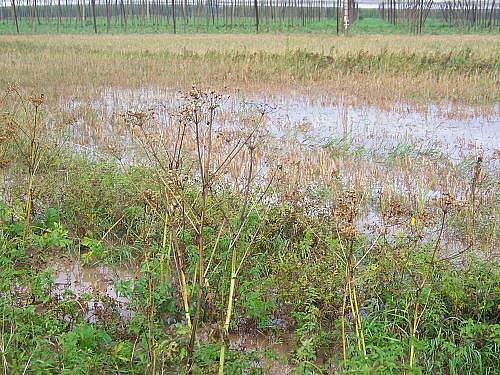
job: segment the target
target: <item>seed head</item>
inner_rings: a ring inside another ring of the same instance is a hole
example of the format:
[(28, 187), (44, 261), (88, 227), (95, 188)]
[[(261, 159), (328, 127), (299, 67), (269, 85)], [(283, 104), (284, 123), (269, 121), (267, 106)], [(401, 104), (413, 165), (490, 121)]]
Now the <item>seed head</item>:
[(43, 93), (38, 96), (32, 96), (28, 97), (28, 99), (33, 105), (36, 108), (40, 107), (44, 102), (44, 95)]

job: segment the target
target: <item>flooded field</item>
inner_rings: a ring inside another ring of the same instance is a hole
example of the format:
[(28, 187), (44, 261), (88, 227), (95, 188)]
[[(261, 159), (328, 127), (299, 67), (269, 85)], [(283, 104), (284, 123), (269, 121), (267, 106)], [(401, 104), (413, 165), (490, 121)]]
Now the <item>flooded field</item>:
[[(477, 112), (477, 108), (455, 105), (413, 105), (401, 103), (386, 104), (382, 107), (368, 105), (349, 97), (321, 96), (304, 97), (293, 94), (245, 94), (239, 91), (222, 94), (214, 125), (220, 133), (242, 129), (241, 122), (258, 113), (263, 113), (262, 124), (266, 139), (263, 151), (255, 161), (261, 178), (270, 172), (269, 160), (280, 164), (281, 168), (294, 172), (280, 176), (280, 184), (284, 191), (272, 197), (271, 201), (286, 198), (291, 192), (300, 191), (308, 197), (300, 204), (311, 205), (308, 209), (313, 216), (331, 211), (331, 204), (316, 197), (319, 191), (340, 182), (344, 185), (369, 189), (356, 225), (359, 231), (368, 235), (379, 235), (380, 229), (393, 234), (405, 229), (408, 223), (398, 221), (387, 224), (379, 203), (383, 193), (418, 196), (424, 200), (437, 200), (451, 191), (457, 199), (466, 197), (470, 189), (469, 182), (448, 166), (443, 169), (442, 161), (459, 168), (465, 163), (473, 163), (480, 157), (482, 171), (495, 180), (499, 179), (500, 153), (500, 107), (496, 106), (487, 111)], [(60, 111), (57, 115), (70, 120), (68, 124), (69, 142), (80, 152), (116, 160), (123, 164), (148, 162), (147, 158), (137, 146), (133, 133), (123, 120), (127, 113), (149, 113), (149, 118), (158, 134), (173, 134), (177, 113), (183, 102), (183, 94), (173, 90), (153, 89), (133, 90), (109, 89), (84, 100), (76, 98), (60, 103)], [(101, 293), (121, 304), (126, 304), (126, 299), (119, 297), (113, 287), (114, 278), (129, 280), (131, 276), (120, 272), (113, 277), (106, 267), (88, 269), (77, 263), (69, 265), (56, 265), (56, 292), (61, 293), (66, 286), (78, 296), (91, 291)], [(461, 253), (469, 247), (469, 243), (451, 230), (442, 239), (442, 256), (446, 257)], [(494, 189), (484, 192), (482, 199), (493, 199)], [(425, 236), (431, 240), (437, 229), (430, 227)], [(497, 257), (497, 252), (492, 248), (488, 256)], [(233, 181), (237, 181), (240, 174), (232, 174)]]
[(493, 374), (498, 372), (500, 175), (500, 106), (498, 102), (498, 49), (495, 35), (454, 37), (339, 38), (318, 36), (231, 36), (197, 36), (75, 36), (0, 38), (0, 83), (6, 83), (0, 101), (0, 370), (4, 374), (126, 374), (237, 375), (426, 374)]
[[(348, 97), (299, 97), (292, 95), (246, 95), (238, 91), (223, 94), (214, 119), (214, 128), (221, 134), (240, 134), (251, 130), (256, 117), (262, 114), (259, 127), (263, 141), (255, 161), (257, 168), (256, 179), (270, 174), (269, 163), (274, 163), (287, 172), (280, 175), (280, 187), (285, 195), (298, 191), (311, 197), (322, 189), (329, 189), (338, 183), (364, 189), (370, 198), (365, 211), (378, 212), (378, 197), (383, 191), (399, 195), (411, 194), (427, 199), (439, 199), (443, 193), (452, 193), (458, 199), (465, 197), (470, 189), (470, 182), (461, 175), (461, 169), (481, 158), (481, 169), (494, 180), (499, 178), (500, 144), (497, 135), (500, 130), (500, 107), (496, 106), (487, 111), (477, 113), (474, 107), (429, 104), (417, 106), (401, 103), (386, 104), (383, 108), (365, 104)], [(75, 99), (61, 103), (64, 118), (71, 119), (69, 139), (78, 150), (116, 159), (123, 163), (143, 163), (145, 155), (137, 147), (137, 141), (123, 119), (129, 113), (143, 113), (148, 115), (149, 132), (166, 142), (174, 142), (175, 127), (182, 97), (179, 92), (164, 90), (106, 90), (94, 98), (83, 101)], [(235, 184), (241, 176), (236, 171), (225, 176)], [(326, 206), (320, 205), (316, 208), (322, 210)], [(492, 189), (486, 194), (494, 194)]]
[[(293, 95), (245, 95), (241, 92), (226, 92), (227, 97), (222, 104), (225, 112), (225, 118), (219, 121), (232, 121), (243, 112), (262, 108), (267, 111), (265, 121), (271, 131), (271, 135), (277, 138), (291, 138), (305, 145), (323, 145), (330, 140), (343, 139), (356, 147), (362, 147), (370, 151), (384, 153), (390, 152), (398, 144), (411, 144), (430, 149), (434, 149), (456, 159), (472, 154), (497, 158), (500, 145), (497, 138), (500, 120), (500, 107), (495, 106), (486, 113), (479, 112), (473, 107), (454, 105), (413, 105), (401, 103), (386, 104), (382, 107), (360, 103), (348, 97), (308, 97)], [(174, 90), (144, 89), (139, 91), (123, 90), (107, 90), (94, 98), (84, 101), (76, 99), (61, 103), (62, 108), (66, 108), (66, 115), (80, 123), (83, 144), (88, 143), (84, 136), (93, 131), (102, 132), (104, 136), (112, 136), (114, 130), (120, 135), (119, 122), (119, 115), (131, 111), (153, 111), (160, 122), (168, 123), (168, 118), (179, 105), (181, 94)], [(91, 115), (93, 122), (86, 121), (85, 114)]]
[[(466, 199), (470, 192), (470, 181), (461, 177), (460, 166), (476, 163), (479, 157), (482, 172), (494, 181), (499, 179), (500, 145), (498, 135), (500, 131), (500, 107), (494, 107), (487, 112), (464, 106), (431, 104), (418, 106), (401, 103), (387, 104), (383, 107), (365, 104), (347, 97), (307, 97), (291, 94), (255, 95), (236, 91), (223, 94), (214, 119), (214, 130), (220, 134), (245, 131), (244, 127), (253, 116), (261, 114), (265, 140), (261, 146), (262, 151), (255, 160), (258, 176), (264, 181), (273, 170), (269, 165), (270, 159), (284, 170), (295, 171), (280, 176), (280, 187), (269, 197), (271, 202), (290, 199), (297, 206), (304, 206), (311, 217), (329, 216), (336, 206), (327, 198), (321, 198), (321, 191), (337, 184), (365, 189), (366, 195), (360, 205), (360, 211), (354, 223), (357, 231), (375, 243), (382, 238), (393, 242), (405, 231), (414, 229), (416, 213), (405, 214), (401, 206), (405, 200), (419, 199), (423, 202), (437, 201), (451, 192), (456, 199)], [(145, 113), (150, 127), (162, 139), (172, 142), (179, 110), (183, 108), (184, 94), (173, 90), (108, 90), (85, 100), (74, 98), (60, 103), (60, 110), (50, 121), (57, 121), (57, 115), (68, 120), (66, 140), (81, 153), (118, 161), (121, 165), (149, 163), (148, 158), (138, 146), (136, 136), (124, 119), (130, 114)], [(117, 310), (122, 321), (130, 321), (136, 314), (129, 298), (119, 293), (118, 286), (126, 282), (130, 294), (141, 271), (131, 264), (125, 267), (82, 265), (79, 260), (63, 259), (48, 266), (55, 274), (54, 298), (64, 299), (69, 295), (82, 301), (87, 322), (94, 323), (110, 308)], [(247, 330), (244, 318), (236, 323), (236, 331), (228, 336), (229, 349), (236, 353), (256, 353), (252, 367), (261, 368), (272, 374), (293, 374), (293, 367), (289, 361), (296, 349), (292, 325), (272, 323), (278, 333), (270, 335), (254, 328)], [(498, 257), (495, 232), (486, 241), (450, 226), (440, 233), (439, 222), (432, 222), (419, 230), (420, 240), (434, 242), (437, 235), (440, 240), (439, 259), (451, 259), (458, 265), (474, 242), (485, 245), (477, 256), (490, 259)], [(207, 326), (200, 331), (200, 340), (207, 343), (217, 339), (220, 328)], [(387, 195), (396, 201), (401, 212), (387, 213), (380, 203)], [(477, 199), (495, 201), (496, 188), (478, 193)], [(166, 319), (170, 328), (179, 323), (186, 325), (186, 319), (173, 315)], [(315, 359), (315, 364), (335, 370), (336, 364), (324, 364), (326, 354)], [(237, 184), (241, 176), (230, 172), (228, 182)], [(291, 197), (299, 191), (306, 198), (300, 202)], [(422, 217), (433, 214), (424, 210)]]

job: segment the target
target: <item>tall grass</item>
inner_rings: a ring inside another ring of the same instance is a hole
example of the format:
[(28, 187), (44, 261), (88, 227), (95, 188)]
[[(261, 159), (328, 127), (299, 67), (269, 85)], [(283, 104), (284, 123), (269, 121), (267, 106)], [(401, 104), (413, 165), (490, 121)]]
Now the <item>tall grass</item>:
[[(442, 100), (476, 104), (494, 104), (498, 98), (496, 87), (499, 69), (499, 50), (496, 36), (445, 37), (442, 41), (434, 37), (415, 39), (411, 37), (393, 36), (382, 39), (372, 36), (341, 39), (324, 36), (211, 36), (181, 36), (165, 39), (154, 36), (116, 36), (103, 38), (52, 36), (48, 39), (37, 37), (1, 37), (0, 43), (3, 53), (0, 59), (0, 83), (16, 81), (29, 89), (38, 89), (43, 81), (46, 97), (59, 98), (74, 95), (94, 95), (96, 89), (105, 89), (109, 87), (140, 88), (145, 86), (188, 89), (192, 82), (203, 82), (219, 88), (225, 87), (274, 92), (287, 88), (315, 93), (350, 94), (369, 101), (404, 100), (423, 102), (429, 100)], [(64, 88), (57, 84), (61, 79), (65, 82)]]

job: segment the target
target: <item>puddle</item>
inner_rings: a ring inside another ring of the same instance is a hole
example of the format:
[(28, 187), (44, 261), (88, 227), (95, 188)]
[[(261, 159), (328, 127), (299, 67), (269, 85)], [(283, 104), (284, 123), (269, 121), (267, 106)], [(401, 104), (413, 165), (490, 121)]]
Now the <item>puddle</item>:
[[(253, 352), (251, 366), (262, 371), (266, 374), (281, 375), (287, 375), (292, 373), (294, 366), (289, 363), (291, 359), (296, 346), (291, 333), (287, 332), (278, 335), (268, 332), (265, 334), (255, 329), (251, 329), (247, 331), (230, 332), (228, 336), (229, 347), (232, 352), (249, 354)], [(217, 324), (209, 325), (199, 328), (198, 338), (203, 342), (220, 342), (219, 329)]]
[(293, 368), (288, 362), (292, 355), (294, 348), (289, 337), (285, 337), (281, 339), (275, 338), (261, 334), (238, 334), (234, 333), (229, 335), (230, 347), (232, 351), (243, 352), (254, 351), (262, 356), (259, 362), (255, 367), (261, 368), (267, 373), (275, 375), (285, 375), (292, 374)]
[[(103, 299), (109, 299), (120, 313), (120, 318), (127, 322), (135, 313), (127, 307), (131, 300), (119, 294), (115, 285), (118, 280), (125, 281), (130, 281), (134, 278), (128, 271), (118, 268), (113, 269), (104, 265), (94, 266), (85, 266), (74, 260), (63, 258), (49, 263), (48, 268), (52, 268), (55, 273), (55, 283), (51, 293), (54, 298), (62, 299), (69, 294), (77, 298), (88, 322), (95, 323), (100, 319), (100, 311), (104, 311)], [(229, 335), (230, 349), (236, 352), (246, 352), (255, 351), (258, 359), (253, 363), (255, 368), (262, 369), (268, 373), (278, 375), (291, 375), (293, 367), (287, 363), (293, 351), (292, 339), (286, 335), (282, 340), (277, 337), (256, 333), (233, 333)], [(213, 339), (210, 326), (202, 327), (199, 336), (201, 340), (206, 341)]]
[(121, 318), (127, 320), (133, 317), (133, 311), (129, 310), (128, 307), (130, 300), (122, 294), (118, 292), (116, 282), (131, 282), (133, 279), (132, 275), (123, 269), (117, 268), (113, 269), (103, 265), (95, 266), (84, 266), (80, 262), (64, 258), (59, 260), (50, 262), (48, 267), (52, 268), (55, 273), (55, 282), (52, 292), (52, 296), (60, 299), (69, 294), (77, 298), (85, 303), (84, 307), (87, 322), (96, 322), (100, 311), (104, 309), (103, 301), (109, 301), (118, 311)]

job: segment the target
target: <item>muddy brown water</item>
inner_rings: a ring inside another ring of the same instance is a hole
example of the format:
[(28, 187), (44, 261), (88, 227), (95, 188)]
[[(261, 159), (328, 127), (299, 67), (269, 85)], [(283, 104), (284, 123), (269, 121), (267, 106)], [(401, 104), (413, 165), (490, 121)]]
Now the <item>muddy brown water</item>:
[(123, 268), (103, 265), (82, 265), (81, 261), (65, 258), (50, 261), (47, 267), (53, 269), (55, 276), (55, 282), (52, 292), (53, 297), (62, 298), (69, 295), (77, 299), (85, 302), (85, 306), (86, 320), (90, 322), (96, 322), (98, 311), (104, 308), (102, 300), (105, 299), (112, 301), (123, 319), (130, 319), (135, 314), (128, 307), (130, 300), (119, 292), (116, 285), (117, 282), (129, 281), (133, 281), (133, 276), (130, 272)]

